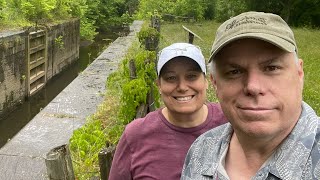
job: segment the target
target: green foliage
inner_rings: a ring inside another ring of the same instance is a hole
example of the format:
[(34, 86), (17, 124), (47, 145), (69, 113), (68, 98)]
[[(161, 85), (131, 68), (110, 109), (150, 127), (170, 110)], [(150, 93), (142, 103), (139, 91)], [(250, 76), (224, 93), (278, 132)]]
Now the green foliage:
[[(154, 82), (157, 77), (155, 69), (155, 65), (156, 53), (153, 51), (140, 50), (132, 59), (134, 60), (136, 68), (136, 72), (137, 76), (134, 80), (130, 80), (129, 69), (128, 70), (129, 64), (129, 59), (125, 59), (122, 64), (122, 70), (116, 73), (120, 75), (112, 75), (108, 84), (115, 84), (115, 81), (119, 79), (120, 77), (123, 78), (122, 83), (121, 89), (122, 87), (121, 102), (122, 106), (120, 107), (119, 120), (117, 124), (121, 124), (125, 125), (132, 121), (135, 117), (137, 108), (141, 103), (146, 104), (146, 100), (148, 92), (150, 91), (150, 87), (155, 86), (155, 82)], [(156, 102), (160, 100), (156, 99)]]
[[(137, 107), (142, 103), (146, 103), (147, 94), (151, 88), (154, 93), (156, 107), (159, 107), (159, 97), (160, 97), (155, 84), (155, 80), (157, 77), (155, 69), (156, 52), (143, 50), (137, 41), (131, 48), (125, 59), (120, 64), (118, 70), (109, 75), (106, 84), (108, 90), (105, 95), (105, 100), (99, 107), (96, 113), (91, 116), (85, 126), (75, 131), (71, 139), (70, 144), (72, 156), (74, 163), (76, 178), (79, 179), (89, 179), (94, 175), (98, 175), (99, 168), (98, 166), (97, 157), (98, 151), (104, 147), (106, 143), (113, 145), (117, 144), (123, 132), (125, 125), (132, 121), (135, 117)], [(134, 60), (136, 69), (136, 79), (131, 80), (129, 72), (129, 63), (132, 58)], [(91, 136), (95, 136), (100, 139), (97, 139)]]
[(216, 13), (215, 11), (216, 7), (216, 3), (211, 1), (212, 0), (205, 0), (203, 1), (204, 11), (204, 19), (211, 20), (213, 20), (215, 17)]
[(230, 18), (231, 17), (235, 16), (247, 10), (247, 7), (243, 0), (231, 0), (227, 1), (223, 0), (217, 0), (216, 3), (215, 8), (216, 6), (216, 12), (215, 17), (217, 21), (222, 22)]
[(52, 16), (51, 11), (55, 8), (56, 2), (55, 0), (31, 0), (25, 1), (27, 0), (21, 0), (21, 9), (26, 19), (30, 20), (31, 21), (37, 21), (41, 19), (52, 19)]
[(55, 43), (59, 48), (60, 49), (64, 49), (64, 46), (63, 37), (61, 34), (59, 37), (55, 38)]
[(271, 12), (280, 15), (285, 21), (291, 25), (296, 26), (307, 26), (311, 27), (313, 26), (320, 27), (320, 0), (271, 0), (264, 2), (266, 3), (261, 3), (260, 1), (250, 0), (244, 0), (248, 7), (248, 10), (262, 11), (267, 12)]
[(196, 0), (177, 0), (176, 5), (175, 13), (180, 16), (188, 17), (192, 17), (195, 19), (199, 20), (204, 18), (205, 7), (202, 1)]
[[(115, 127), (111, 128), (113, 135), (119, 133), (119, 131), (121, 135), (123, 126), (129, 123), (135, 118), (137, 107), (141, 104), (146, 102), (147, 95), (151, 88), (151, 86), (153, 90), (157, 89), (155, 84), (155, 80), (157, 77), (155, 69), (155, 65), (156, 53), (152, 51), (143, 50), (140, 48), (136, 50), (134, 55), (130, 56), (123, 60), (118, 71), (110, 75), (107, 82), (108, 88), (120, 88), (121, 92), (120, 97), (121, 105)], [(133, 59), (135, 63), (137, 77), (130, 81), (129, 66), (129, 59)], [(157, 107), (159, 106), (159, 91), (154, 91), (155, 98), (155, 102)], [(112, 142), (117, 142), (118, 139), (116, 140), (113, 139)], [(120, 137), (119, 135), (116, 137)]]
[(56, 0), (56, 3), (54, 9), (52, 10), (52, 14), (54, 14), (54, 17), (55, 19), (60, 18), (67, 18), (71, 16), (70, 11), (71, 13), (71, 7), (69, 6), (70, 2), (70, 0)]
[(144, 51), (146, 50), (139, 52), (135, 57), (135, 63), (136, 65), (138, 78), (142, 78), (146, 81), (147, 85), (149, 85), (154, 84), (154, 80), (158, 77), (157, 76), (155, 68), (155, 63), (156, 55), (155, 51)]
[(295, 0), (298, 2), (296, 2), (294, 7), (291, 6), (293, 9), (288, 10), (287, 15), (288, 13), (288, 20), (289, 24), (291, 24), (295, 26), (304, 27), (306, 26), (311, 27), (320, 27), (320, 0), (299, 0), (301, 1)]
[(122, 92), (122, 96), (121, 100), (123, 104), (123, 105), (120, 110), (120, 115), (122, 122), (124, 125), (129, 123), (130, 122), (135, 118), (136, 112), (137, 107), (141, 104), (146, 104), (147, 92), (148, 94), (149, 88), (143, 78), (139, 78), (137, 79), (133, 79), (123, 86)]
[(94, 38), (96, 34), (97, 36), (98, 32), (96, 32), (96, 26), (94, 24), (96, 23), (93, 21), (88, 20), (86, 17), (83, 17), (80, 22), (80, 29), (81, 39), (91, 40), (91, 42)]
[(91, 18), (94, 17), (90, 12), (95, 10), (97, 7), (97, 6), (94, 0), (71, 0), (69, 3), (70, 10), (70, 14), (75, 17), (79, 17), (80, 19), (80, 31), (81, 39), (90, 40), (92, 41), (97, 34), (98, 34), (96, 31), (96, 19), (99, 17)]
[(121, 26), (132, 22), (131, 16), (127, 11), (133, 12), (135, 11), (134, 7), (128, 7), (126, 3), (129, 2), (133, 5), (137, 6), (135, 0), (63, 0), (0, 0), (0, 29), (8, 27), (20, 27), (34, 25), (42, 25), (68, 19), (72, 17), (76, 17), (80, 18), (80, 31), (81, 39), (93, 40), (97, 33), (97, 29), (103, 30), (111, 26)]
[(159, 39), (160, 37), (160, 33), (154, 28), (148, 26), (144, 26), (140, 31), (138, 34), (138, 38), (140, 43), (144, 45), (147, 38), (155, 39)]
[(155, 0), (140, 0), (139, 3), (139, 7), (138, 11), (135, 16), (138, 19), (146, 19), (150, 18), (152, 14), (156, 11), (160, 14), (175, 14), (176, 2), (171, 0), (161, 0), (163, 1)]
[(215, 19), (220, 22), (224, 21), (245, 11), (258, 11), (275, 13), (279, 15), (287, 22), (291, 25), (298, 26), (320, 27), (320, 0), (270, 0), (266, 1), (248, 0), (215, 0), (217, 1), (205, 0), (200, 1), (196, 0), (177, 0), (173, 1), (167, 0), (163, 1), (151, 0), (141, 0), (139, 6), (139, 10), (136, 14), (136, 17), (142, 19), (150, 18), (151, 14), (156, 10), (162, 17), (166, 14), (177, 15), (175, 16), (193, 17), (198, 20), (205, 19)]
[[(76, 164), (74, 167), (76, 172), (82, 172), (81, 174), (75, 175), (82, 179), (87, 179), (93, 175), (95, 169), (93, 165), (98, 165), (98, 154), (101, 149), (105, 147), (106, 139), (106, 135), (102, 127), (102, 122), (95, 120), (89, 120), (89, 122), (82, 127), (74, 131), (72, 136), (70, 140), (70, 151), (78, 153), (73, 153), (73, 158)], [(97, 170), (95, 173), (98, 174)]]
[(4, 0), (0, 0), (0, 21), (6, 19), (6, 15), (5, 11), (7, 7), (6, 8), (7, 4), (6, 6), (6, 1)]

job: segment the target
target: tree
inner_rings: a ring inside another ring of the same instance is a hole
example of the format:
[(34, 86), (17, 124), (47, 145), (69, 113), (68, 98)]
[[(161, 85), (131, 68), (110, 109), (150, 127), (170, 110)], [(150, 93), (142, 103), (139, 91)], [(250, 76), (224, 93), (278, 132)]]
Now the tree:
[(161, 15), (168, 14), (177, 14), (174, 12), (176, 5), (176, 1), (168, 0), (161, 0), (163, 1), (155, 0), (140, 0), (139, 5), (139, 9), (136, 15), (135, 14), (136, 18), (141, 19), (150, 18), (151, 15), (156, 11), (157, 11), (157, 13)]
[(2, 20), (6, 19), (6, 15), (5, 11), (6, 7), (6, 1), (4, 0), (0, 0), (0, 20)]
[(228, 0), (230, 1), (222, 0), (217, 0), (216, 3), (216, 19), (220, 22), (224, 21), (245, 11), (247, 11), (247, 5), (245, 2), (245, 0)]
[(245, 0), (246, 5), (247, 3), (248, 10), (260, 11), (269, 12), (280, 15), (288, 24), (298, 26), (320, 26), (320, 0), (271, 0), (263, 1), (249, 0)]

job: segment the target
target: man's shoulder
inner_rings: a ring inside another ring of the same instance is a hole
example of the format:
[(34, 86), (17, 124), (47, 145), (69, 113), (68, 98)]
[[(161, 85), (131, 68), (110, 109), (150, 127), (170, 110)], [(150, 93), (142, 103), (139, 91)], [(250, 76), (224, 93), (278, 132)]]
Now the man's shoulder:
[[(189, 176), (190, 177), (194, 175), (199, 175), (199, 172), (206, 174), (210, 176), (217, 166), (220, 158), (229, 145), (231, 135), (233, 131), (229, 122), (225, 124), (208, 131), (197, 138), (191, 146), (188, 152), (186, 157), (182, 175), (183, 179)], [(198, 172), (194, 174), (195, 170)]]
[(203, 147), (203, 144), (208, 144), (213, 147), (217, 147), (217, 144), (225, 143), (230, 137), (232, 132), (232, 128), (230, 123), (227, 123), (220, 126), (214, 128), (204, 133), (197, 138), (194, 142), (191, 148), (199, 147)]

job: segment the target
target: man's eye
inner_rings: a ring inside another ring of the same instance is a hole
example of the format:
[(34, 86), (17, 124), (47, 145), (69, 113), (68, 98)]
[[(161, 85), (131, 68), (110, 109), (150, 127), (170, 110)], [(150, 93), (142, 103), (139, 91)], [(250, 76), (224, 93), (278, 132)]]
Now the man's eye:
[(280, 69), (280, 67), (272, 65), (268, 66), (266, 66), (265, 69), (265, 71), (270, 72), (275, 71), (279, 69)]

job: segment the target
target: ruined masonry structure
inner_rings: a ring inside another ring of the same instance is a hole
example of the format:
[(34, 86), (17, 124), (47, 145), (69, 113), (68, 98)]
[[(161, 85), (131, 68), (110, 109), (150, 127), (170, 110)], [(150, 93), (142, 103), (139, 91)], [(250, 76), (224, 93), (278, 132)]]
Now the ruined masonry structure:
[(15, 108), (18, 104), (23, 102), (25, 98), (33, 95), (45, 85), (47, 81), (56, 75), (73, 62), (79, 58), (80, 30), (80, 23), (78, 19), (73, 19), (60, 24), (55, 25), (48, 27), (29, 28), (21, 31), (7, 32), (0, 33), (0, 117), (5, 115)]

